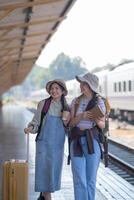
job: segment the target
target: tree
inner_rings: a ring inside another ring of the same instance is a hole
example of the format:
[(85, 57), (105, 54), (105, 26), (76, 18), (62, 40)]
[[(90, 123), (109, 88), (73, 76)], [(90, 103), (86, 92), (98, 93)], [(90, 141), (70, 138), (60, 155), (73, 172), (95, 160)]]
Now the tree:
[(50, 66), (50, 71), (53, 79), (54, 78), (59, 78), (59, 77), (65, 80), (69, 80), (74, 79), (76, 75), (79, 75), (85, 73), (87, 71), (85, 67), (83, 66), (85, 65), (81, 58), (79, 57), (73, 58), (73, 59), (63, 53), (62, 53), (58, 55), (56, 59), (52, 62)]
[(33, 90), (37, 90), (41, 88), (44, 88), (47, 81), (57, 78), (60, 78), (66, 81), (69, 80), (74, 79), (76, 75), (79, 75), (87, 72), (87, 69), (85, 68), (85, 64), (81, 58), (79, 57), (71, 58), (63, 53), (62, 53), (57, 56), (57, 58), (50, 64), (49, 68), (43, 68), (39, 66), (35, 65), (33, 69), (27, 77), (22, 85), (22, 88), (26, 91)]

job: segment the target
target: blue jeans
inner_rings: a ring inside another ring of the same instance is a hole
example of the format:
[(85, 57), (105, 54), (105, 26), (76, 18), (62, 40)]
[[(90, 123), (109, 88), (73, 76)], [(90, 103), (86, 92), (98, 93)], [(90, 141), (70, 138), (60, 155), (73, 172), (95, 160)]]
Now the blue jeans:
[(72, 170), (73, 176), (74, 190), (75, 200), (95, 200), (95, 196), (96, 182), (97, 171), (99, 166), (101, 154), (100, 147), (98, 143), (94, 138), (93, 142), (94, 148), (94, 153), (92, 154), (88, 154), (87, 142), (85, 137), (83, 137), (79, 140), (81, 140), (81, 143), (83, 151), (83, 156), (81, 157), (77, 157), (73, 155), (73, 141), (72, 141), (70, 149)]

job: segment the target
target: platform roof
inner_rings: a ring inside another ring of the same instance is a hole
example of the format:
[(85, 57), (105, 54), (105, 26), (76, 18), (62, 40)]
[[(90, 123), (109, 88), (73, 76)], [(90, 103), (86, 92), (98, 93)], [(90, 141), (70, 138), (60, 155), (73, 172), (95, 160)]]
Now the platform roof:
[(57, 30), (61, 22), (65, 19), (68, 12), (75, 2), (77, 0), (0, 0), (0, 95), (1, 95), (13, 86), (21, 83), (25, 78), (32, 68), (36, 60), (40, 54), (42, 50), (47, 44), (52, 36)]

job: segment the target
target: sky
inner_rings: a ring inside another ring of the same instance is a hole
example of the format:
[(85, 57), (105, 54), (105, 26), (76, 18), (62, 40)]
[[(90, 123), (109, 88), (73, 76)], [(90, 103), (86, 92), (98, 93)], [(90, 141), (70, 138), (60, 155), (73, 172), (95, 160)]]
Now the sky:
[(113, 64), (117, 64), (123, 59), (134, 59), (134, 9), (134, 0), (77, 0), (76, 2), (68, 14), (66, 19), (62, 22), (58, 28), (57, 32), (53, 35), (50, 41), (42, 52), (39, 58), (36, 63), (43, 67), (48, 67), (51, 62), (57, 57), (57, 55), (63, 52), (72, 58), (79, 56), (85, 63), (87, 69), (91, 70), (96, 67), (101, 67), (109, 63)]

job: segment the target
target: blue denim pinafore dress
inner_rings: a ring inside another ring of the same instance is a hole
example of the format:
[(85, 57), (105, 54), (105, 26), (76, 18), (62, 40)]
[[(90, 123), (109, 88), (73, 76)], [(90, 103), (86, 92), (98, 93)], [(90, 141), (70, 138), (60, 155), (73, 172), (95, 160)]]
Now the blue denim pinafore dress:
[(35, 191), (40, 192), (53, 192), (57, 190), (60, 190), (61, 184), (61, 174), (63, 161), (64, 151), (65, 133), (62, 120), (61, 117), (48, 114), (47, 114), (45, 118), (45, 122), (43, 126), (42, 127), (41, 132), (36, 143), (36, 151), (35, 172)]

